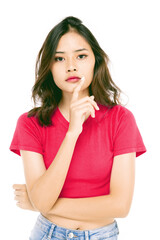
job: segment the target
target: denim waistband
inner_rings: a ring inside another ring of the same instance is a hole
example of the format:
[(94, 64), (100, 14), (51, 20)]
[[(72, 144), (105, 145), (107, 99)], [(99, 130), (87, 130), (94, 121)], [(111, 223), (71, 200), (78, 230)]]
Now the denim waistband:
[(88, 239), (92, 240), (92, 239), (96, 240), (100, 239), (100, 236), (104, 238), (108, 238), (113, 236), (119, 234), (119, 232), (116, 220), (112, 223), (103, 227), (90, 230), (75, 230), (62, 227), (59, 226), (55, 224), (47, 219), (41, 214), (40, 214), (37, 219), (36, 225), (48, 234), (49, 239), (51, 239), (53, 237), (64, 240), (65, 239), (72, 239), (72, 238), (76, 240), (77, 236), (80, 239), (84, 239), (88, 240)]

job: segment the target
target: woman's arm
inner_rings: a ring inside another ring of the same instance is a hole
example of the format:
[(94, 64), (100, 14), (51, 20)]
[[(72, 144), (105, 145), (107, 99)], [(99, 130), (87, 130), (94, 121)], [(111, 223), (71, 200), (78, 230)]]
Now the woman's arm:
[(64, 183), (70, 164), (72, 157), (74, 149), (78, 137), (75, 133), (67, 132), (65, 137), (53, 161), (47, 171), (44, 164), (43, 158), (41, 154), (29, 151), (21, 150), (21, 155), (23, 160), (24, 170), (28, 195), (32, 204), (38, 211), (43, 212), (47, 212), (50, 210), (57, 200)]
[(129, 212), (132, 200), (134, 188), (135, 172), (135, 153), (131, 153), (127, 154), (120, 155), (115, 157), (112, 170), (110, 186), (110, 194), (108, 195), (98, 197), (71, 199), (73, 198), (59, 198), (52, 209), (48, 213), (75, 220), (86, 221), (92, 222), (91, 221), (107, 219), (108, 218), (119, 218), (126, 217)]
[(34, 207), (40, 212), (45, 213), (49, 211), (54, 205), (57, 200), (65, 181), (73, 154), (77, 140), (83, 129), (83, 125), (84, 121), (88, 114), (94, 116), (95, 114), (95, 109), (99, 110), (97, 103), (91, 98), (88, 96), (78, 100), (79, 92), (84, 83), (84, 79), (78, 82), (80, 83), (74, 88), (69, 109), (69, 122), (70, 122), (68, 130), (58, 151), (54, 159), (48, 169), (46, 170), (42, 155), (31, 151), (20, 150), (21, 155), (23, 160), (24, 170), (27, 188), (29, 197)]
[[(59, 198), (53, 207), (48, 213), (58, 216), (75, 220), (88, 221), (90, 222), (96, 219), (100, 219), (101, 220), (109, 218), (117, 218), (126, 217), (129, 211), (131, 205), (134, 187), (135, 165), (135, 153), (131, 153), (127, 154), (120, 155), (115, 157), (112, 170), (110, 188), (110, 194), (102, 196), (86, 198)], [(35, 210), (30, 203), (28, 203), (29, 199), (25, 196), (28, 192), (23, 193), (22, 185), (13, 185), (21, 190), (22, 194), (19, 195), (16, 200), (19, 201), (18, 206), (26, 210), (26, 206), (30, 210)]]

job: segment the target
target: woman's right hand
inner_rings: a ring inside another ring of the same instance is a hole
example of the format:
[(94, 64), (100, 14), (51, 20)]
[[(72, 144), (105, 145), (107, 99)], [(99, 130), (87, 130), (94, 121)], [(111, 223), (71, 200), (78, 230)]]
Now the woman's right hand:
[(88, 96), (83, 98), (79, 100), (78, 99), (79, 92), (82, 87), (84, 81), (82, 78), (79, 83), (75, 88), (73, 91), (73, 93), (70, 106), (69, 119), (69, 127), (68, 131), (79, 135), (82, 132), (83, 128), (82, 126), (84, 122), (87, 115), (89, 116), (90, 114), (94, 119), (95, 115), (95, 109), (98, 110), (99, 110), (99, 108), (97, 104), (93, 99), (94, 99), (94, 96)]

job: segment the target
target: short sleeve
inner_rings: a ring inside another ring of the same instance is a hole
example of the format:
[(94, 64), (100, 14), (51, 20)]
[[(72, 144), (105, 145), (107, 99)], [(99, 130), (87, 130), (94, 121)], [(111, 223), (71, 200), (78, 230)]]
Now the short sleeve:
[(38, 126), (38, 122), (32, 116), (31, 118), (27, 117), (27, 113), (23, 113), (19, 118), (17, 122), (16, 128), (12, 139), (11, 144), (9, 149), (13, 152), (19, 155), (20, 155), (20, 150), (24, 150), (31, 151), (39, 153), (43, 155), (42, 139), (40, 130)]
[(116, 132), (114, 138), (114, 148), (113, 153), (114, 151), (114, 156), (132, 152), (136, 152), (136, 157), (137, 157), (146, 152), (146, 148), (143, 142), (143, 140), (135, 120), (134, 116), (131, 111), (130, 111), (127, 109), (125, 109), (118, 122)]

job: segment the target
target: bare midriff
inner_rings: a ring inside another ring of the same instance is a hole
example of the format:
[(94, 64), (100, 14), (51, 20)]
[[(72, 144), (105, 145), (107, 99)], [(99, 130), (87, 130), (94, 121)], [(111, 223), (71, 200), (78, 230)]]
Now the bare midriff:
[(110, 224), (114, 222), (114, 219), (112, 218), (107, 219), (104, 221), (97, 221), (95, 218), (95, 221), (89, 222), (80, 221), (71, 219), (65, 218), (62, 217), (49, 214), (44, 214), (42, 215), (50, 221), (57, 225), (57, 226), (66, 228), (74, 230), (92, 230), (94, 229), (103, 227)]

